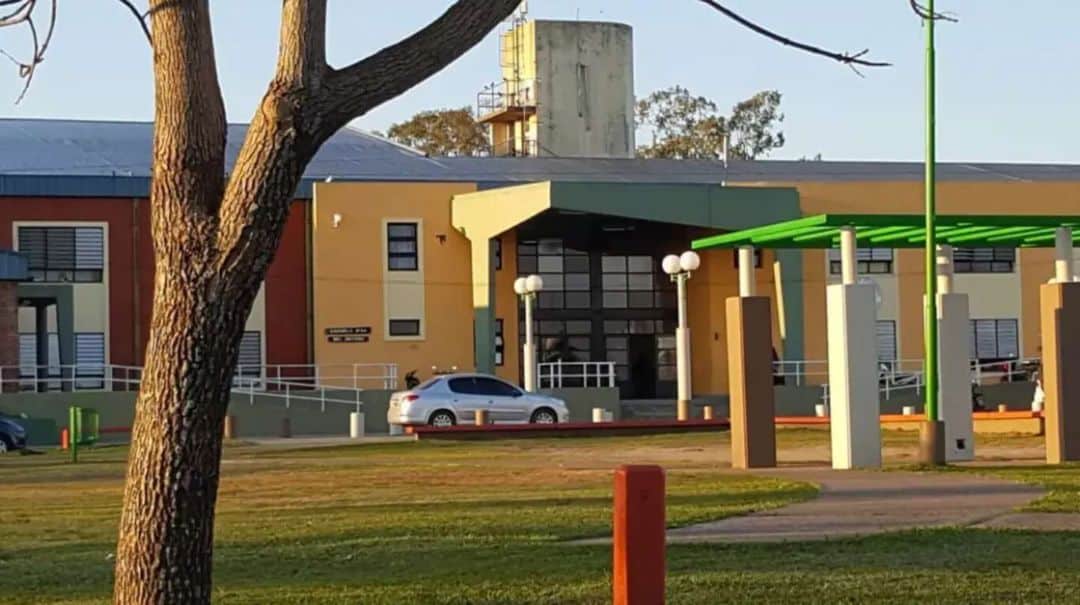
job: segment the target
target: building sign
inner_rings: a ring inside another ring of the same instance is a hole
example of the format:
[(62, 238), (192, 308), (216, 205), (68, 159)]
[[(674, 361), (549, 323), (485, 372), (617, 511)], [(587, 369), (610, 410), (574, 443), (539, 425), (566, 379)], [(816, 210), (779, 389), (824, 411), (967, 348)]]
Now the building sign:
[(325, 329), (325, 334), (328, 342), (333, 343), (364, 343), (369, 342), (371, 331), (371, 327), (367, 326), (360, 326), (358, 327), (333, 327)]

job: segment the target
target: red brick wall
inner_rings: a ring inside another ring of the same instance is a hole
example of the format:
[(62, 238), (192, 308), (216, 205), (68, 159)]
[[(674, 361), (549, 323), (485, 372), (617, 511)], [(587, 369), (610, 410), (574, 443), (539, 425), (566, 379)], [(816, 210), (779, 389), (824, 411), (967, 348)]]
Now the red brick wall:
[[(150, 326), (154, 273), (152, 243), (150, 237), (150, 208), (145, 199), (91, 198), (22, 198), (0, 197), (0, 247), (13, 249), (14, 223), (21, 221), (90, 221), (108, 223), (109, 341), (111, 364), (141, 365)], [(267, 363), (311, 363), (307, 330), (308, 308), (308, 274), (306, 256), (306, 220), (307, 202), (297, 201), (293, 205), (278, 252), (269, 270), (266, 285), (266, 337)]]

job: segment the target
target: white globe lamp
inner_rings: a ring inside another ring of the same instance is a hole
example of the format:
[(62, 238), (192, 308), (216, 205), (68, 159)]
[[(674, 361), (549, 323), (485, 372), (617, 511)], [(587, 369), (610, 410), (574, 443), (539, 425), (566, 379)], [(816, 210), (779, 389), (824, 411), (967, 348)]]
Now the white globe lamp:
[(672, 254), (664, 257), (662, 261), (662, 268), (665, 273), (669, 275), (679, 274), (681, 262), (680, 257)]
[(526, 291), (530, 293), (535, 293), (540, 292), (543, 288), (543, 281), (541, 277), (537, 275), (531, 275), (526, 278)]
[(519, 295), (523, 295), (527, 293), (527, 281), (525, 277), (518, 277), (514, 282), (513, 287), (515, 293)]
[(685, 251), (679, 258), (679, 265), (683, 271), (690, 272), (696, 271), (700, 266), (701, 261), (699, 255), (692, 251)]

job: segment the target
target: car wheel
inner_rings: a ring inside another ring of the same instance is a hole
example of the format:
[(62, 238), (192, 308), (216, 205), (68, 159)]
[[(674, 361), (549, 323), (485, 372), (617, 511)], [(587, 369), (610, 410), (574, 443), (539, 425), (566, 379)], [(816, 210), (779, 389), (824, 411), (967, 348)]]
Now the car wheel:
[(429, 419), (429, 425), (436, 427), (448, 427), (456, 425), (456, 419), (453, 413), (447, 410), (438, 410), (431, 415)]
[(535, 411), (534, 411), (530, 419), (530, 423), (537, 424), (558, 424), (558, 419), (556, 413), (549, 408), (541, 408)]

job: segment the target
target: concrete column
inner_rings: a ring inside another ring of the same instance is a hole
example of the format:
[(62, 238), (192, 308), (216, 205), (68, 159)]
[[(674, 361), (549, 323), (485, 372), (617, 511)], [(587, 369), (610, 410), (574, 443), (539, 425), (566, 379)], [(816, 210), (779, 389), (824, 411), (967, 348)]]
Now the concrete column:
[(939, 369), (939, 419), (944, 423), (945, 439), (945, 458), (947, 462), (973, 460), (975, 447), (972, 415), (971, 392), (969, 304), (967, 295), (958, 293), (938, 294), (937, 302), (939, 345), (938, 365)]
[(37, 377), (38, 378), (37, 391), (42, 392), (48, 391), (49, 340), (48, 317), (48, 305), (38, 302), (35, 306), (35, 329)]
[(18, 378), (19, 368), (18, 302), (16, 282), (6, 282), (0, 282), (0, 364), (3, 368), (2, 373), (2, 392), (18, 392), (19, 388)]
[(474, 353), (477, 372), (494, 373), (495, 365), (495, 354), (494, 347), (495, 325), (494, 266), (492, 261), (493, 255), (494, 240), (487, 238), (479, 238), (471, 242), (471, 272), (474, 315)]
[[(872, 285), (845, 283), (827, 286), (827, 333), (832, 455), (832, 466), (836, 469), (868, 468), (881, 467), (880, 407), (878, 384), (878, 363), (875, 334), (876, 308), (875, 293)], [(852, 258), (854, 248), (849, 244), (847, 248)], [(852, 277), (845, 272), (845, 279)]]
[(937, 247), (937, 290), (939, 294), (948, 294), (953, 292), (954, 288), (954, 278), (953, 247), (948, 245), (942, 245)]
[(855, 230), (852, 228), (844, 228), (840, 230), (840, 241), (842, 277), (842, 284), (857, 284), (857, 262), (856, 253), (857, 247)]
[(751, 246), (742, 246), (738, 248), (739, 260), (739, 295), (743, 297), (752, 297), (756, 295), (755, 265), (754, 260), (754, 248)]
[(1075, 273), (1074, 267), (1073, 244), (1072, 232), (1071, 228), (1061, 227), (1056, 230), (1055, 245), (1056, 254), (1055, 263), (1055, 281), (1061, 283), (1065, 283), (1074, 281)]
[(365, 413), (361, 412), (350, 412), (350, 438), (355, 439), (364, 437), (365, 433)]
[(772, 346), (770, 302), (767, 297), (741, 297), (730, 297), (726, 301), (726, 319), (729, 383), (732, 460), (732, 468), (759, 468), (776, 466), (775, 416), (774, 388), (772, 382)]
[(535, 300), (535, 295), (530, 294), (525, 296), (525, 343), (523, 346), (523, 359), (524, 387), (527, 392), (536, 392), (536, 373), (537, 369), (535, 340), (534, 335), (533, 307)]
[(1061, 282), (1041, 285), (1042, 383), (1045, 394), (1044, 413), (1047, 463), (1054, 464), (1080, 460), (1080, 341), (1076, 335), (1080, 333), (1080, 282)]

